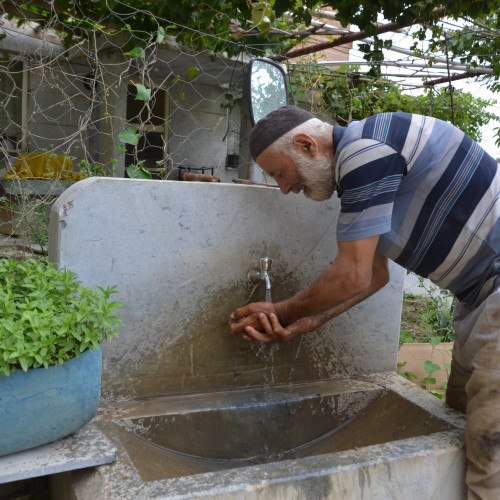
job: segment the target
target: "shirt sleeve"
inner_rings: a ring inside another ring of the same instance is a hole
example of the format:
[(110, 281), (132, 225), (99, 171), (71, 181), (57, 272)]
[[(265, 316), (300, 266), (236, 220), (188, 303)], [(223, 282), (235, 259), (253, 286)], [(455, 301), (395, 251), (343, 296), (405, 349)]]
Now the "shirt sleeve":
[(344, 146), (336, 159), (337, 173), (337, 188), (341, 201), (341, 208), (337, 225), (337, 241), (352, 241), (386, 233), (391, 229), (392, 214), (396, 194), (406, 170), (406, 163), (401, 154), (386, 144), (372, 139), (360, 139)]

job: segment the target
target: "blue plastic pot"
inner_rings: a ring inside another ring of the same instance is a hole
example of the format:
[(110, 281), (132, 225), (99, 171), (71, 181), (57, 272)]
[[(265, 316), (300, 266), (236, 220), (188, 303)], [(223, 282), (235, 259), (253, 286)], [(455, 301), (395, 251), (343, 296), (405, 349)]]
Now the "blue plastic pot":
[(19, 369), (7, 376), (0, 376), (0, 456), (39, 446), (67, 436), (81, 428), (93, 418), (99, 406), (102, 369), (102, 354), (100, 348), (92, 351), (87, 350), (78, 357), (67, 361), (63, 364), (44, 368), (31, 369), (26, 372)]

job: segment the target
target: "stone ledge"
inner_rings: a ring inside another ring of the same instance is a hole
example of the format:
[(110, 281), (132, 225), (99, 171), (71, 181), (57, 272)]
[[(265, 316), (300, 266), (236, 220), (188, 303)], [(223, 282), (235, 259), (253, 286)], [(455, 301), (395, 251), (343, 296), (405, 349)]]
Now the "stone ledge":
[(0, 484), (31, 478), (111, 463), (116, 459), (117, 450), (110, 440), (93, 424), (89, 424), (70, 436), (42, 446), (0, 457)]

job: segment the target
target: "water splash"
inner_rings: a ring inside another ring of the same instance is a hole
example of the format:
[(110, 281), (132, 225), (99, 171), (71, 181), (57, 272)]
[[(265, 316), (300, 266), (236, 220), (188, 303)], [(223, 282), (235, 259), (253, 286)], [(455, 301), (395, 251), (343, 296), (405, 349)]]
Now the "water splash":
[(274, 374), (275, 366), (275, 355), (280, 349), (280, 344), (273, 344), (255, 343), (251, 345), (251, 350), (255, 353), (256, 357), (262, 359), (265, 363), (263, 374), (263, 386), (264, 390), (270, 389), (271, 387), (276, 381), (275, 372)]
[(298, 359), (300, 351), (303, 338), (302, 334), (299, 339), (299, 341), (295, 355), (292, 361), (290, 370), (289, 375), (289, 385), (293, 385), (293, 376), (295, 369), (296, 363)]

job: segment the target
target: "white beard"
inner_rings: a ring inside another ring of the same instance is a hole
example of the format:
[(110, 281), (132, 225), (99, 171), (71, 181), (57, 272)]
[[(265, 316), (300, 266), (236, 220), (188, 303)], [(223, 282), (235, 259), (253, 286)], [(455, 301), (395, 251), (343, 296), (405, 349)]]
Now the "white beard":
[(295, 162), (305, 196), (315, 201), (323, 201), (330, 198), (333, 194), (335, 189), (334, 171), (331, 158), (324, 156), (319, 159), (301, 158)]

